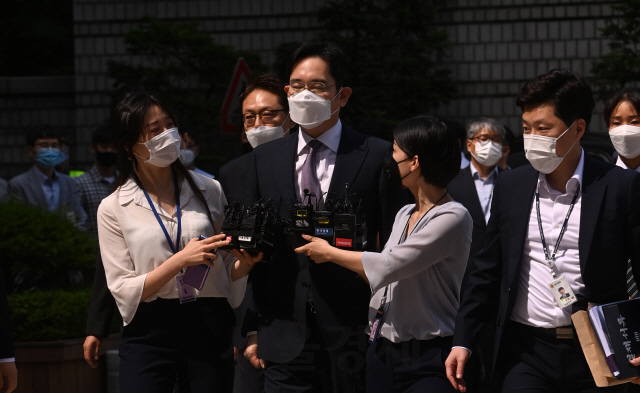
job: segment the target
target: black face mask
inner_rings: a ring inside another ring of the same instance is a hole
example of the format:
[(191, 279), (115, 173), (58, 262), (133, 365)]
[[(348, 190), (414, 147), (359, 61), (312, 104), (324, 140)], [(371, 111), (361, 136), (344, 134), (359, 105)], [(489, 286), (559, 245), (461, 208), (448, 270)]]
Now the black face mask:
[(116, 163), (118, 158), (118, 154), (114, 152), (100, 152), (96, 151), (95, 155), (96, 157), (96, 161), (101, 165), (107, 167), (111, 167), (115, 166)]
[(409, 172), (406, 176), (401, 177), (398, 164), (402, 162), (406, 161), (410, 159), (409, 157), (399, 162), (396, 162), (391, 153), (385, 159), (383, 166), (386, 176), (389, 181), (392, 185), (402, 186), (402, 180), (412, 172)]

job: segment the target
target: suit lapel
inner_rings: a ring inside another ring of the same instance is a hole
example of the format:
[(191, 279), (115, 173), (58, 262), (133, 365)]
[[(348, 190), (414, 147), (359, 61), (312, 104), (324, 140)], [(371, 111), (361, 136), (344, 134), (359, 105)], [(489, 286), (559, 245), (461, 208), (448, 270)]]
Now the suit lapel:
[(596, 166), (594, 161), (585, 154), (582, 189), (579, 240), (579, 254), (581, 271), (584, 271), (584, 267), (589, 255), (590, 247), (606, 190), (606, 185), (597, 183), (596, 180), (602, 175)]
[[(278, 151), (282, 154), (276, 154), (273, 163), (274, 173), (282, 175), (275, 176), (279, 191), (282, 199), (283, 205), (287, 205), (292, 201), (297, 201), (298, 197), (296, 193), (294, 180), (295, 174), (295, 161), (297, 154), (298, 134), (296, 133), (287, 137), (283, 138)], [(274, 195), (263, 195), (263, 197), (271, 198)]]
[(329, 189), (329, 195), (343, 195), (346, 183), (350, 188), (367, 154), (366, 145), (361, 145), (355, 132), (350, 127), (343, 125), (341, 136), (334, 169)]
[(528, 167), (525, 173), (516, 179), (511, 189), (506, 191), (512, 196), (509, 202), (509, 213), (512, 218), (512, 223), (509, 227), (511, 248), (511, 253), (509, 256), (509, 282), (513, 284), (521, 265), (525, 241), (528, 229), (531, 209), (538, 180), (538, 172), (531, 167)]
[(485, 216), (479, 198), (476, 188), (475, 182), (472, 174), (471, 167), (474, 164), (469, 164), (469, 166), (462, 170), (462, 178), (466, 188), (475, 191), (469, 193), (471, 199), (472, 209), (476, 212), (478, 224), (484, 229), (486, 229), (486, 225)]
[(36, 171), (39, 171), (34, 165), (29, 172), (29, 184), (27, 185), (30, 189), (32, 194), (36, 200), (35, 201), (38, 206), (48, 211), (49, 207), (45, 197), (44, 192), (42, 188), (42, 182), (39, 175)]

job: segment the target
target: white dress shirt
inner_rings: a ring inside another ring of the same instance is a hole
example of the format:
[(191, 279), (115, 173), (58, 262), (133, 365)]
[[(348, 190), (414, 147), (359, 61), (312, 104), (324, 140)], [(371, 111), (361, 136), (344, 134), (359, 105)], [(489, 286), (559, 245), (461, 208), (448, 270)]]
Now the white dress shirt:
[[(626, 169), (634, 170), (626, 165), (621, 159), (619, 155), (616, 162), (616, 166)], [(640, 166), (638, 166), (635, 170), (635, 171), (640, 172)]]
[[(551, 269), (547, 266), (540, 235), (537, 218), (535, 196), (530, 196), (534, 199), (531, 209), (527, 236), (525, 241), (517, 296), (511, 317), (513, 321), (532, 326), (546, 328), (554, 328), (571, 324), (571, 307), (559, 308), (548, 286), (553, 279)], [(567, 181), (565, 194), (555, 190), (549, 186), (544, 174), (540, 173), (538, 180), (541, 221), (549, 256), (551, 256), (577, 187), (582, 185), (584, 165), (584, 152), (583, 150), (579, 163), (572, 177)], [(554, 269), (558, 277), (564, 276), (575, 294), (583, 294), (585, 288), (580, 269), (579, 242), (582, 190), (581, 189), (568, 222), (567, 228), (561, 241), (556, 256)]]
[(479, 173), (472, 162), (470, 166), (472, 177), (474, 181), (477, 193), (485, 218), (485, 223), (488, 223), (490, 216), (490, 208), (495, 180), (498, 174), (498, 166), (496, 165), (492, 171), (488, 175), (486, 179), (482, 179)]
[[(327, 193), (329, 189), (335, 165), (338, 148), (339, 147), (342, 130), (341, 120), (337, 120), (339, 121), (316, 139), (324, 144), (316, 153), (316, 171), (317, 175), (323, 195), (323, 200), (326, 201)], [(303, 201), (304, 194), (300, 187), (302, 180), (302, 168), (308, 156), (309, 149), (307, 145), (313, 138), (300, 129), (297, 148), (297, 154), (295, 166), (295, 177), (296, 175), (295, 188), (296, 193)]]
[[(126, 183), (101, 202), (97, 217), (100, 248), (108, 286), (116, 301), (125, 325), (131, 322), (137, 310), (147, 273), (158, 267), (173, 255), (166, 238), (141, 188), (130, 178)], [(182, 182), (180, 194), (181, 216), (181, 235), (179, 249), (183, 249), (186, 243), (200, 235), (209, 236), (220, 233), (224, 217), (223, 212), (226, 200), (219, 183), (211, 178), (189, 171), (195, 183), (202, 192), (210, 209), (215, 228), (211, 228), (205, 208), (195, 195), (186, 179)], [(201, 291), (195, 290), (197, 297), (226, 297), (233, 308), (239, 306), (244, 295), (247, 277), (231, 282), (231, 269), (236, 259), (233, 255), (224, 251), (218, 251), (219, 258), (215, 262)], [(155, 207), (169, 235), (174, 243), (177, 233), (177, 208), (170, 214), (153, 202)], [(172, 279), (156, 293), (144, 301), (149, 302), (158, 298), (171, 299), (179, 298), (175, 279)]]

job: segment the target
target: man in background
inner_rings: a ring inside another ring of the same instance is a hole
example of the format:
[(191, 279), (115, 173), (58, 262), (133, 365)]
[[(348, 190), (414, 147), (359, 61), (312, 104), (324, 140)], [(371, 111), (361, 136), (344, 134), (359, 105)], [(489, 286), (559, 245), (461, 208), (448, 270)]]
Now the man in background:
[[(246, 88), (240, 96), (243, 118), (244, 129), (253, 148), (289, 134), (290, 129), (295, 125), (290, 119), (288, 101), (284, 88), (286, 84), (274, 75), (266, 74), (258, 77)], [(234, 336), (234, 345), (241, 353), (238, 359), (238, 370), (235, 383), (236, 391), (244, 393), (262, 393), (264, 389), (264, 379), (262, 368), (253, 366), (246, 357), (242, 355), (246, 346), (246, 335), (241, 333), (241, 321), (256, 321), (258, 311), (254, 309), (249, 309), (246, 301), (235, 310), (237, 322), (236, 330)], [(219, 180), (228, 202), (234, 199), (243, 199), (250, 196), (246, 193), (248, 186), (248, 172), (251, 162), (250, 152), (226, 164), (220, 169)], [(245, 296), (253, 296), (251, 281), (254, 276), (250, 276)], [(259, 270), (263, 268), (259, 263), (254, 269)], [(249, 332), (250, 336), (256, 332)]]
[(34, 163), (30, 170), (11, 179), (8, 185), (8, 191), (11, 197), (37, 206), (46, 211), (58, 212), (81, 229), (85, 231), (87, 216), (80, 203), (76, 182), (68, 176), (57, 172), (54, 168), (61, 158), (59, 133), (49, 126), (39, 126), (30, 130), (27, 136), (27, 153)]

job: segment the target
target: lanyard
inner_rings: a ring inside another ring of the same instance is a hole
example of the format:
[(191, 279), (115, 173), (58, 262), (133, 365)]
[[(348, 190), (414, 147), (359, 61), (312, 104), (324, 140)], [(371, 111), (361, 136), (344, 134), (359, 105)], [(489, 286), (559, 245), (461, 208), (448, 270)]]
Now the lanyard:
[[(544, 251), (546, 262), (549, 268), (553, 269), (555, 263), (554, 263), (557, 251), (558, 251), (561, 240), (568, 225), (568, 221), (573, 209), (580, 191), (580, 185), (578, 185), (570, 206), (559, 234), (555, 247), (551, 256), (549, 256), (546, 243), (545, 238), (543, 231), (540, 212), (539, 193), (539, 186), (536, 190), (535, 196), (536, 200), (536, 204), (537, 218), (539, 229), (542, 245)], [(552, 269), (551, 273), (554, 279), (556, 278), (556, 274)]]
[(159, 224), (163, 231), (167, 241), (170, 247), (174, 254), (178, 252), (178, 250), (181, 234), (181, 216), (180, 199), (177, 174), (176, 174), (175, 169), (173, 172), (177, 213), (177, 233), (175, 247), (159, 215), (156, 210), (152, 201), (145, 189), (141, 186), (145, 196)]

